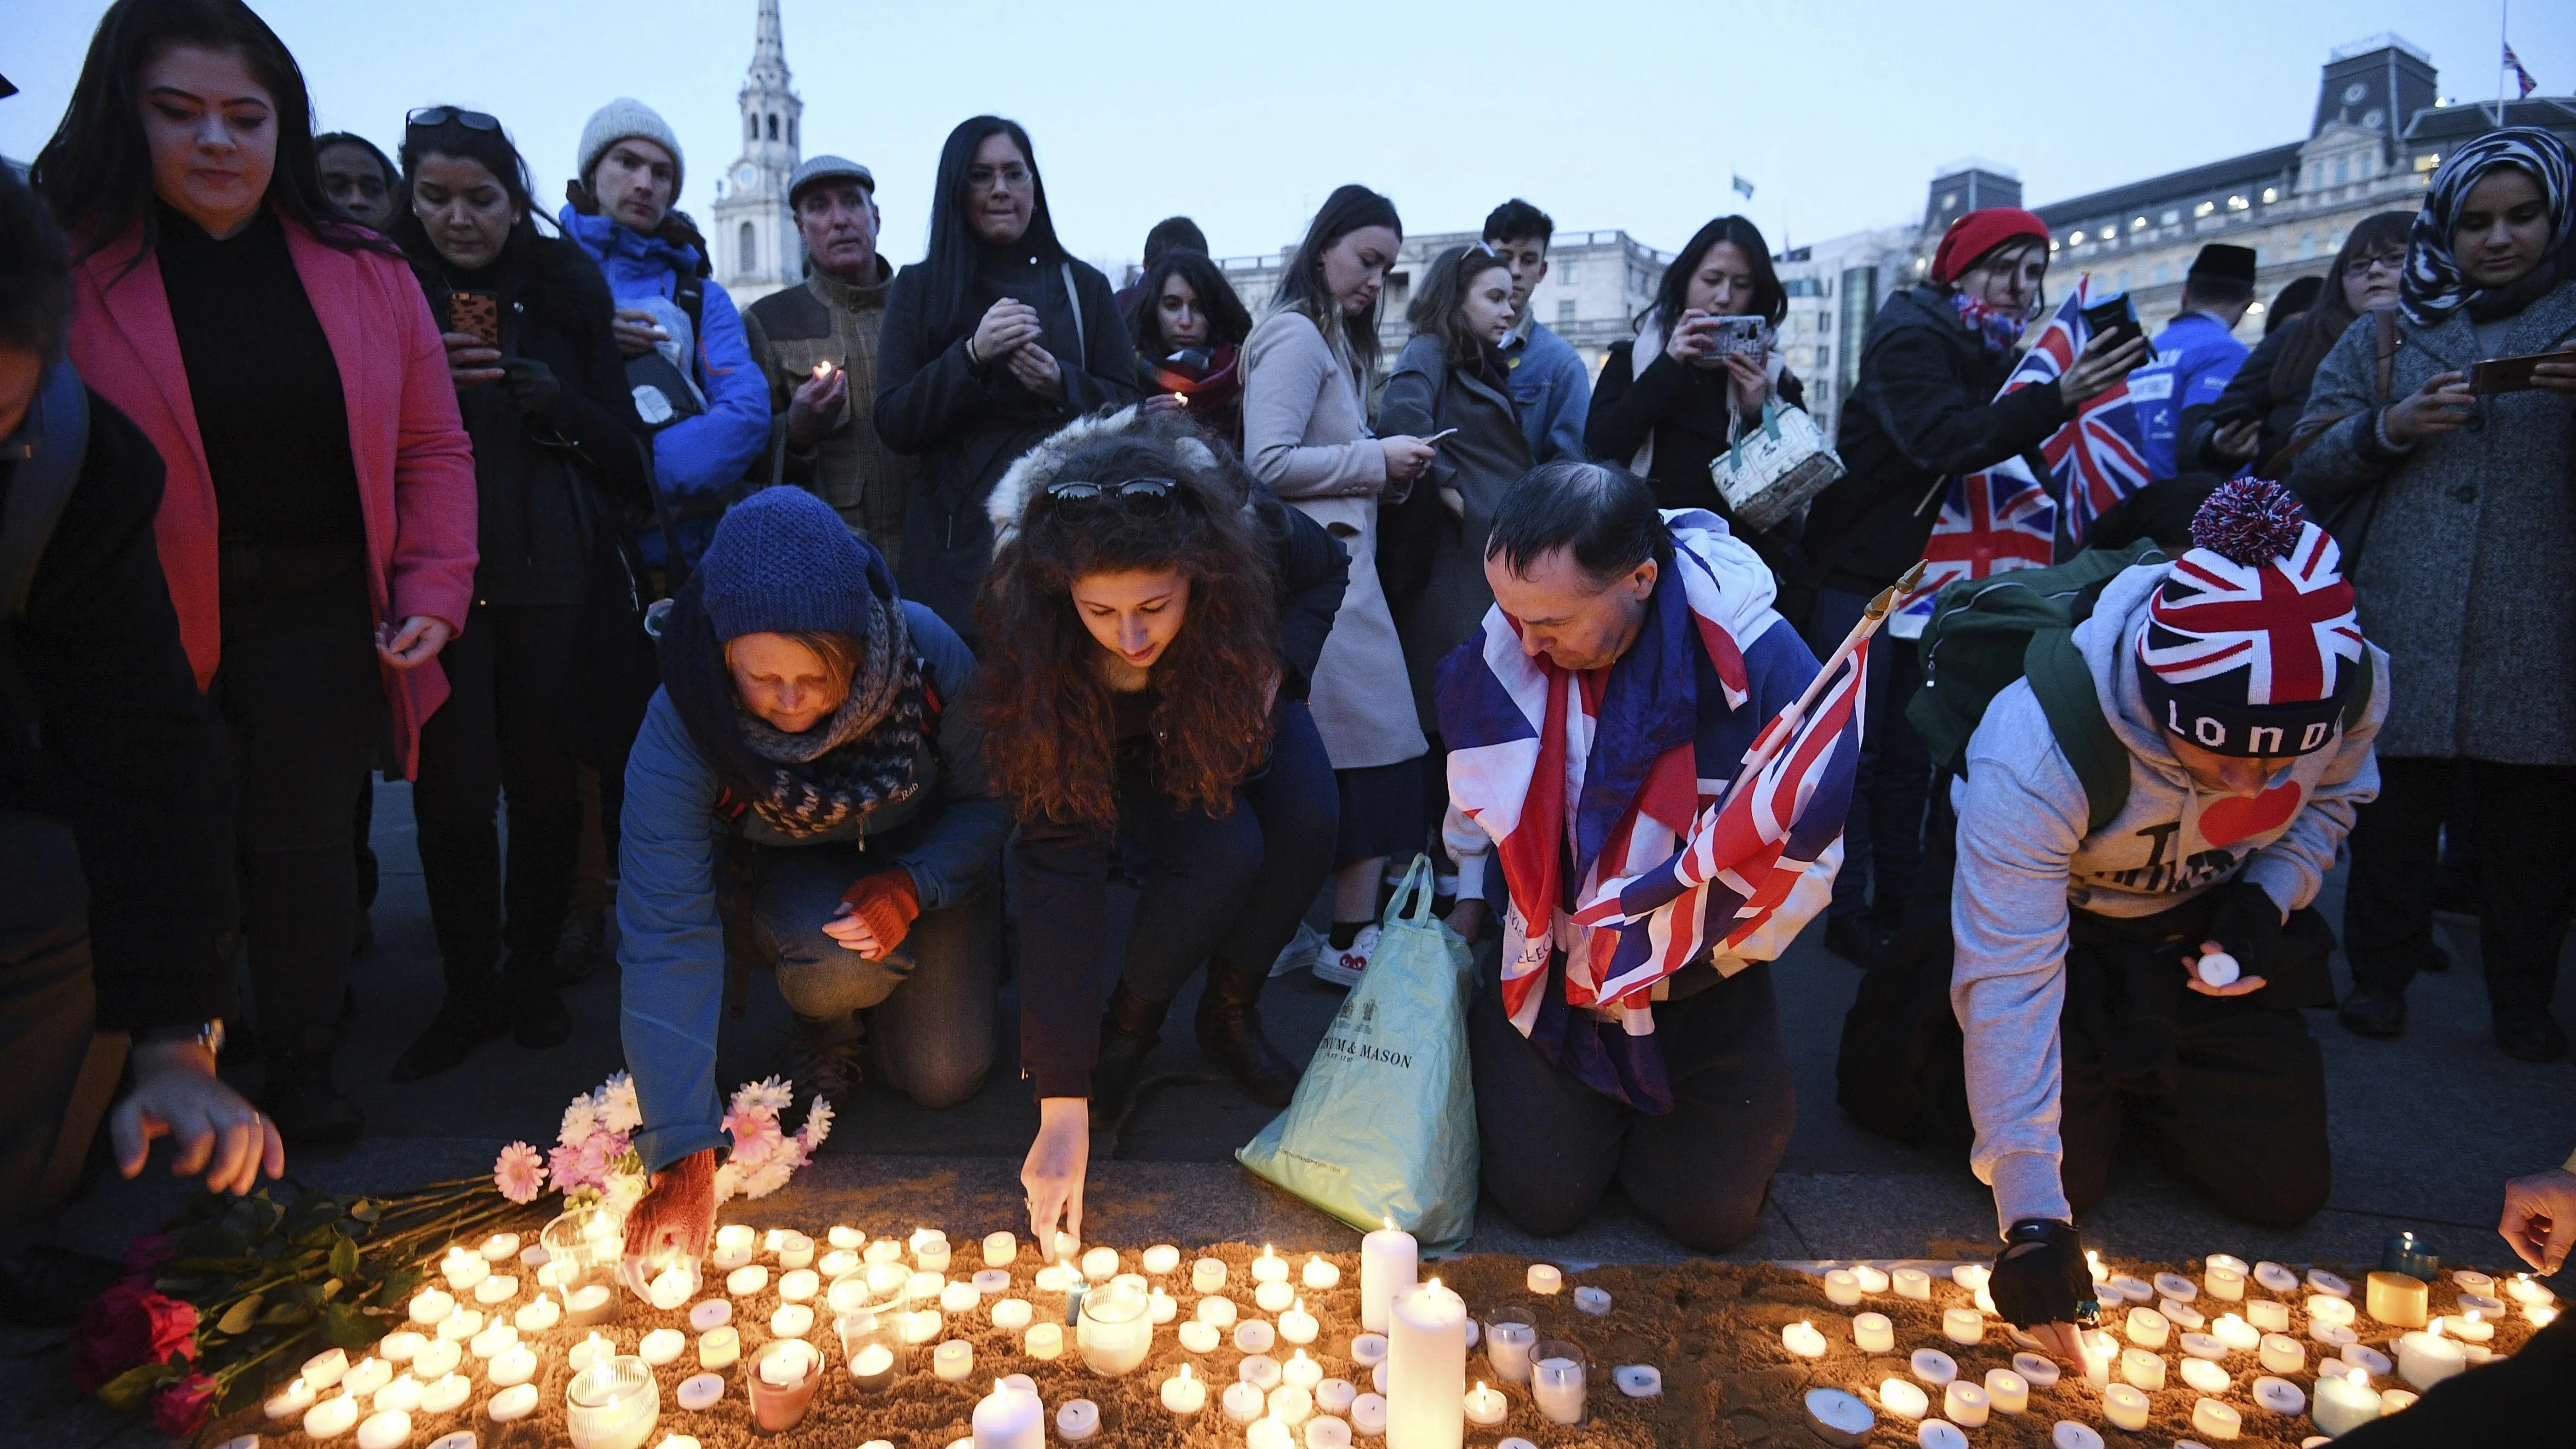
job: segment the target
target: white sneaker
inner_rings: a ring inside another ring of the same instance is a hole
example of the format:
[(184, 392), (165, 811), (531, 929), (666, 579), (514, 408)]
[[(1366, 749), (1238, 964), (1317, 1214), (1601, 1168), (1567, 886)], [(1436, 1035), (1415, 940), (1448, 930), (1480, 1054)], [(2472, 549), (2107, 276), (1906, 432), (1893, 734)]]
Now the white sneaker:
[(1371, 923), (1361, 929), (1351, 946), (1336, 952), (1328, 947), (1315, 961), (1311, 969), (1318, 978), (1349, 987), (1355, 987), (1362, 978), (1382, 934), (1382, 928)]
[(1313, 967), (1326, 945), (1325, 937), (1301, 920), (1290, 943), (1279, 954), (1269, 972), (1272, 979)]

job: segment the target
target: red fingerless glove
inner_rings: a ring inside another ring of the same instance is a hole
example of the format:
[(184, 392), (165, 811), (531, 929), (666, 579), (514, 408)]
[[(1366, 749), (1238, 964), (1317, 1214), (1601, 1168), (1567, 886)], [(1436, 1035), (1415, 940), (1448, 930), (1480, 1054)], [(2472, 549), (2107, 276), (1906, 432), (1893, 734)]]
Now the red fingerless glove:
[(882, 951), (891, 952), (902, 942), (920, 911), (917, 887), (908, 870), (899, 867), (859, 877), (842, 898), (877, 940)]

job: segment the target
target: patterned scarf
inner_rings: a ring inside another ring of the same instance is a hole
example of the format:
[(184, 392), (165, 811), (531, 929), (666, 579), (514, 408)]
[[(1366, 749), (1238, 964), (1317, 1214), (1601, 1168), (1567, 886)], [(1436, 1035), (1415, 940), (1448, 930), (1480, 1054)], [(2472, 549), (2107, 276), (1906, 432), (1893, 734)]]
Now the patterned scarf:
[(672, 602), (661, 624), (661, 661), (666, 687), (691, 736), (726, 793), (787, 839), (812, 839), (911, 796), (920, 788), (919, 767), (924, 741), (924, 688), (899, 599), (872, 592), (866, 654), (853, 672), (849, 693), (832, 715), (802, 733), (785, 733), (741, 707), (711, 622), (704, 612), (700, 581), (693, 577)]
[(1952, 292), (1951, 301), (1964, 325), (1979, 336), (1986, 351), (1993, 354), (2009, 353), (2018, 345), (2028, 323), (2028, 314), (1996, 308), (1963, 292)]
[[(2465, 143), (2441, 163), (2411, 230), (2399, 304), (2407, 318), (2421, 328), (2433, 329), (2464, 305), (2475, 321), (2492, 321), (2518, 312), (2560, 281), (2576, 210), (2576, 164), (2566, 143), (2547, 131), (2524, 126), (2495, 131)], [(2460, 213), (2476, 183), (2497, 166), (2517, 167), (2536, 178), (2549, 210), (2552, 238), (2538, 266), (2503, 288), (2476, 288), (2461, 272), (2451, 244)]]

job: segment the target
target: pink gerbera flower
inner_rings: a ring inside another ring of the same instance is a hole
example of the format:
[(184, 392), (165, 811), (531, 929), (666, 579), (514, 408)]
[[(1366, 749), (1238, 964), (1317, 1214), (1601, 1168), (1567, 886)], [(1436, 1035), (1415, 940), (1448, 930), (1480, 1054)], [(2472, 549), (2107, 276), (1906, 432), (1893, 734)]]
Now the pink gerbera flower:
[(520, 1204), (532, 1202), (544, 1188), (547, 1176), (544, 1160), (535, 1148), (523, 1141), (514, 1141), (501, 1151), (493, 1169), (496, 1188), (509, 1201)]

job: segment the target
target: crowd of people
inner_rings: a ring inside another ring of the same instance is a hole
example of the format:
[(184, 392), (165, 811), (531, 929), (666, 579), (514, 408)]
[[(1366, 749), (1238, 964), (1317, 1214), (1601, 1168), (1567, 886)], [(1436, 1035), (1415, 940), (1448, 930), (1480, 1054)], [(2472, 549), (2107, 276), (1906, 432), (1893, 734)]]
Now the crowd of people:
[[(219, 1189), (278, 1173), (285, 1147), (356, 1139), (349, 1073), (435, 1080), (493, 1040), (561, 1044), (613, 892), (624, 1041), (655, 1181), (629, 1242), (704, 1236), (723, 1131), (714, 1068), (723, 1002), (770, 981), (797, 1022), (779, 1071), (836, 1103), (870, 1080), (938, 1110), (973, 1097), (994, 1064), (1000, 983), (1017, 975), (1020, 1059), (1041, 1118), (1024, 1170), (1034, 1228), (1078, 1231), (1091, 1130), (1124, 1114), (1175, 998), (1202, 968), (1196, 1044), (1252, 1100), (1284, 1106), (1304, 1066), (1264, 1033), (1260, 996), (1283, 973), (1363, 982), (1392, 878), (1428, 851), (1439, 913), (1480, 955), (1468, 1035), (1491, 1198), (1530, 1231), (1567, 1232), (1613, 1188), (1695, 1251), (1750, 1234), (1795, 1117), (1769, 964), (1807, 924), (1866, 971), (1845, 1037), (1844, 1102), (1863, 1123), (1957, 1151), (1994, 1190), (2004, 1250), (1994, 1296), (2023, 1323), (2070, 1323), (2089, 1292), (2073, 1216), (2098, 1199), (2124, 1122), (2238, 1217), (2286, 1227), (2322, 1206), (2329, 1176), (2322, 1058), (2297, 1008), (2336, 1004), (2319, 889), (2348, 852), (2346, 1028), (2395, 1036), (2439, 904), (2476, 912), (2498, 1046), (2533, 1062), (2567, 1053), (2551, 1003), (2576, 864), (2532, 844), (2576, 804), (2575, 360), (2541, 361), (2518, 391), (2472, 388), (2474, 362), (2567, 350), (2576, 325), (2569, 148), (2546, 132), (2499, 130), (2444, 158), (2421, 210), (2356, 224), (2325, 277), (2279, 293), (2248, 350), (2256, 255), (2206, 247), (2159, 335), (2105, 328), (2045, 384), (2004, 388), (2047, 301), (2048, 228), (2016, 208), (1971, 212), (1874, 318), (1835, 437), (1844, 476), (1782, 524), (1740, 529), (1711, 465), (1806, 390), (1776, 340), (1787, 299), (1765, 236), (1741, 215), (1700, 227), (1597, 373), (1530, 313), (1554, 224), (1513, 198), (1412, 286), (1402, 351), (1383, 357), (1381, 305), (1405, 232), (1394, 200), (1356, 184), (1328, 196), (1256, 317), (1185, 216), (1156, 226), (1124, 291), (1058, 239), (1031, 135), (994, 115), (961, 122), (941, 150), (922, 260), (893, 266), (869, 167), (822, 153), (791, 179), (806, 279), (738, 310), (678, 200), (686, 156), (657, 112), (620, 97), (591, 116), (552, 220), (501, 117), (442, 103), (410, 112), (397, 156), (313, 126), (294, 57), (239, 0), (117, 0), (27, 181), (0, 174), (0, 630), (0, 851), (12, 1193), (61, 1185), (64, 1130), (122, 1069), (85, 1044), (110, 1031), (133, 1043), (114, 1135), (129, 1173), (163, 1134)], [(1872, 646), (1863, 711), (1815, 785), (1759, 920), (1611, 993), (1634, 937), (1570, 913), (1661, 855), (1927, 542), (1945, 481), (2027, 456), (2123, 388), (2156, 477), (2098, 522), (2001, 675), (1944, 690), (1950, 737), (1921, 708), (1948, 666), (1913, 638)], [(341, 1057), (371, 884), (370, 772), (409, 780), (445, 1000), (392, 1063)], [(255, 1027), (265, 1070), (254, 1105), (215, 1075), (223, 1039)], [(1107, 992), (1108, 890), (1139, 894)], [(2568, 1184), (2523, 1215), (2576, 1224)]]

